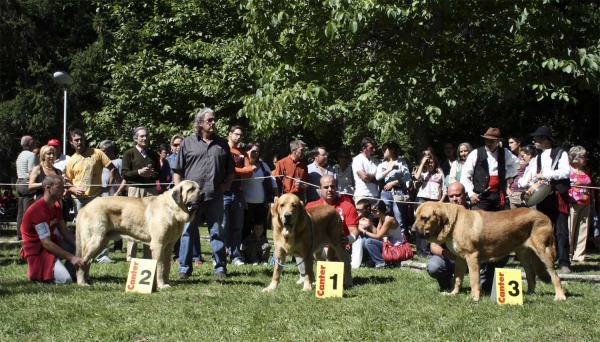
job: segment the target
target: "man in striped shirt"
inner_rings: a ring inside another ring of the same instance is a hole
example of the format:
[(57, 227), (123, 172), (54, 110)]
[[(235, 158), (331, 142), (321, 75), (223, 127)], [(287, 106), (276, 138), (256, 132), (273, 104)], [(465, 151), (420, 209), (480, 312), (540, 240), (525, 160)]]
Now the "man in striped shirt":
[[(39, 164), (39, 158), (32, 152), (35, 147), (35, 142), (31, 136), (26, 135), (21, 138), (21, 145), (23, 150), (19, 155), (16, 161), (17, 177), (18, 177), (16, 189), (17, 189), (18, 201), (17, 227), (20, 227), (24, 214), (28, 207), (34, 203), (34, 197), (35, 191), (30, 191), (28, 185), (30, 172), (35, 166)], [(22, 240), (20, 229), (17, 229), (18, 233), (18, 240)]]

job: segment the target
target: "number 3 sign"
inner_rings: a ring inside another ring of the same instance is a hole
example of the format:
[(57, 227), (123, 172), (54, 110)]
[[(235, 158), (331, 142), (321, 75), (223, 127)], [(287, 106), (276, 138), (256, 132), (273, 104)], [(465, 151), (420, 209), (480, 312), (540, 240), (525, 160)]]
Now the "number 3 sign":
[(521, 275), (521, 271), (518, 269), (513, 269), (497, 268), (495, 270), (494, 281), (494, 285), (492, 288), (491, 300), (501, 305), (510, 304), (514, 304), (523, 305), (523, 296)]
[(152, 293), (154, 287), (156, 266), (156, 260), (140, 259), (132, 258), (130, 264), (125, 291), (128, 292)]

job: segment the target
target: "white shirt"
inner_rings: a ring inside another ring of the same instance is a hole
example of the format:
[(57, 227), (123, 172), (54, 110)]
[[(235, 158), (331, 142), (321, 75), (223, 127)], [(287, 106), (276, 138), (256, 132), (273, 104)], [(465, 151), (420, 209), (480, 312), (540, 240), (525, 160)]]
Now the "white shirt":
[(398, 166), (398, 169), (390, 172), (386, 175), (384, 180), (383, 173), (388, 169), (388, 162), (382, 162), (378, 165), (375, 178), (379, 181), (383, 180), (387, 183), (391, 181), (399, 180), (401, 184), (405, 184), (411, 180), (411, 175), (408, 166), (407, 162), (402, 158), (398, 158), (394, 164)]
[(355, 184), (355, 191), (354, 196), (361, 197), (379, 197), (379, 191), (377, 183), (366, 183), (358, 176), (358, 171), (362, 170), (369, 174), (374, 174), (377, 172), (378, 160), (372, 157), (369, 161), (362, 153), (353, 158), (352, 168)]
[(68, 160), (70, 157), (67, 155), (62, 154), (54, 163), (53, 166), (58, 169), (64, 174), (66, 169), (66, 164)]
[[(462, 168), (461, 178), (460, 181), (463, 185), (469, 197), (474, 196), (474, 187), (472, 178), (474, 174), (474, 169), (477, 162), (477, 158), (478, 152), (475, 148), (468, 156)], [(505, 175), (506, 178), (511, 178), (517, 175), (518, 171), (517, 167), (519, 164), (519, 159), (511, 153), (508, 149), (504, 148), (505, 162), (505, 166), (506, 170)], [(488, 166), (489, 176), (498, 176), (498, 149), (492, 153), (486, 148)]]
[(354, 181), (352, 169), (351, 165), (347, 166), (345, 171), (342, 172), (341, 167), (337, 164), (332, 167), (337, 176), (337, 189), (338, 193), (341, 192), (352, 194), (354, 193)]
[[(265, 193), (263, 185), (264, 178), (255, 179), (258, 177), (264, 177), (265, 175), (260, 166), (253, 172), (252, 178), (247, 178), (243, 180), (243, 186), (244, 198), (247, 203), (252, 203), (254, 204), (263, 203), (265, 198)], [(277, 188), (277, 184), (273, 176), (271, 179), (271, 184), (273, 188)], [(265, 162), (261, 162), (266, 171), (270, 173), (270, 169)]]
[(530, 186), (533, 182), (533, 178), (537, 175), (537, 158), (541, 158), (541, 168), (542, 178), (548, 180), (553, 180), (566, 179), (570, 177), (570, 166), (568, 156), (566, 151), (563, 151), (559, 159), (558, 166), (554, 171), (552, 168), (551, 149), (547, 149), (531, 160), (523, 176), (519, 181), (519, 186), (523, 188)]

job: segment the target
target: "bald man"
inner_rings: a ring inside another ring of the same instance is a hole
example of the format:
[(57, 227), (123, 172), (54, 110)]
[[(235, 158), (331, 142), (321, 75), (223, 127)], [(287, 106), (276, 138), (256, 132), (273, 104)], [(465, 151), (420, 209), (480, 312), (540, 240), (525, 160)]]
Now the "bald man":
[[(443, 245), (439, 245), (435, 243), (431, 243), (431, 252), (433, 255), (429, 261), (426, 268), (429, 275), (437, 280), (441, 291), (448, 291), (452, 290), (452, 283), (455, 266), (455, 262), (456, 256)], [(483, 263), (480, 272), (480, 283), (483, 291), (489, 292), (493, 284), (493, 278), (496, 267), (502, 267), (506, 265), (507, 260), (506, 258), (496, 263)], [(466, 200), (466, 193), (465, 188), (460, 182), (454, 182), (449, 187), (447, 193), (451, 203), (468, 207)]]
[[(321, 199), (306, 204), (306, 209), (323, 204), (333, 206), (340, 216), (342, 221), (344, 238), (343, 245), (354, 243), (359, 234), (358, 227), (359, 218), (356, 209), (352, 203), (352, 199), (348, 197), (339, 197), (336, 190), (336, 180), (330, 175), (323, 175), (320, 179), (320, 187)], [(296, 263), (302, 263), (298, 266), (301, 276), (297, 283), (302, 284), (304, 281), (305, 268), (302, 258), (296, 257)]]

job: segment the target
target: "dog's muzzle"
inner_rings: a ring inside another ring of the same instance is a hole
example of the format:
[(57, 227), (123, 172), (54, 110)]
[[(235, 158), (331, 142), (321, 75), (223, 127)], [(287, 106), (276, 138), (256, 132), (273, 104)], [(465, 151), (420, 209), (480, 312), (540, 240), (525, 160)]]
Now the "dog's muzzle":
[(411, 228), (411, 232), (414, 233), (417, 238), (421, 239), (425, 239), (425, 240), (429, 238), (429, 233), (424, 234), (420, 232), (416, 225), (413, 225)]
[(289, 227), (293, 226), (293, 215), (291, 212), (287, 212), (285, 213), (284, 213), (282, 218), (282, 222), (284, 226)]
[(198, 195), (197, 200), (192, 202), (187, 203), (186, 206), (187, 211), (191, 213), (192, 212), (196, 211), (199, 207), (199, 204), (204, 201), (205, 195), (202, 191)]

